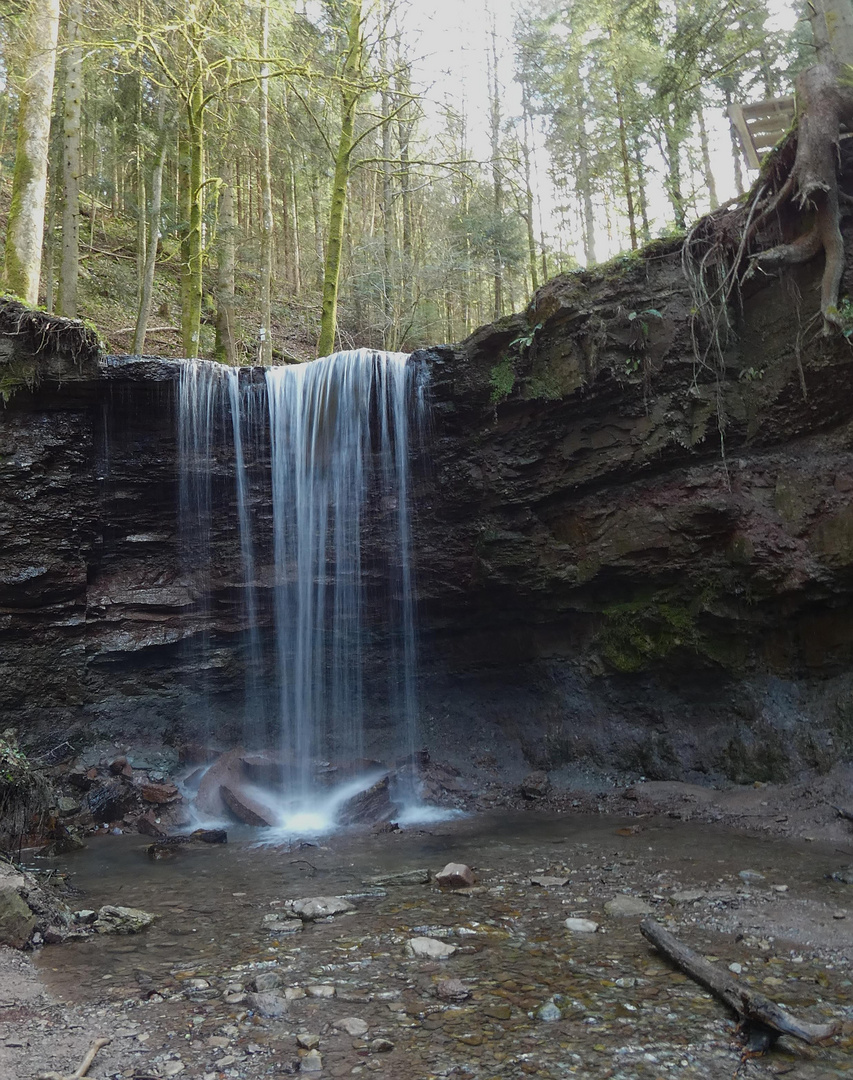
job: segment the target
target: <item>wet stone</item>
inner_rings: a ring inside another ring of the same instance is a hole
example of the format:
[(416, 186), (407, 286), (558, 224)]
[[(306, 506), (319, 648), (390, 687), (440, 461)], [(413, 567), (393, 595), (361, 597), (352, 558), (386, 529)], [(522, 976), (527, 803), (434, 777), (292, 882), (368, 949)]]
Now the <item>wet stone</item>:
[(262, 1016), (269, 1018), (280, 1018), (286, 1014), (287, 1006), (287, 1001), (284, 996), (273, 992), (246, 994), (246, 1004), (249, 1009), (258, 1013)]
[(341, 1019), (334, 1021), (333, 1025), (335, 1029), (342, 1031), (351, 1037), (356, 1038), (364, 1036), (368, 1030), (368, 1023), (362, 1019), (354, 1017), (346, 1017)]
[(342, 897), (334, 896), (318, 896), (287, 901), (284, 906), (286, 912), (295, 916), (304, 921), (312, 921), (350, 912), (355, 910), (354, 905)]
[(301, 1058), (301, 1072), (306, 1073), (318, 1073), (322, 1071), (323, 1067), (323, 1060), (318, 1050), (312, 1049)]
[(302, 1049), (309, 1050), (316, 1049), (320, 1043), (320, 1036), (316, 1034), (306, 1033), (297, 1033), (297, 1046)]
[(306, 987), (305, 990), (308, 997), (315, 998), (330, 998), (335, 996), (335, 987), (330, 984), (314, 984)]
[(282, 981), (281, 976), (278, 972), (274, 971), (261, 972), (254, 976), (249, 985), (250, 990), (258, 992), (262, 992), (274, 990), (281, 986)]
[(567, 918), (564, 922), (564, 926), (570, 931), (574, 933), (595, 933), (599, 928), (599, 924), (595, 921), (583, 918)]
[(424, 937), (415, 937), (406, 942), (405, 951), (406, 956), (413, 958), (440, 960), (447, 959), (457, 951), (455, 947), (432, 938)]
[(386, 1038), (379, 1037), (370, 1041), (369, 1046), (370, 1053), (386, 1053), (394, 1050), (395, 1044)]

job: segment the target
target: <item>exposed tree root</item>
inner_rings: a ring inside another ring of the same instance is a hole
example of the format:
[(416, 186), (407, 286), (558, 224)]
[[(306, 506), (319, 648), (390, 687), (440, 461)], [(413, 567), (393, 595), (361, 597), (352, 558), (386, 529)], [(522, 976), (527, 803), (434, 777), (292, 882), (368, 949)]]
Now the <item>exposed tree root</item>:
[[(698, 223), (684, 241), (684, 263), (706, 345), (703, 353), (697, 350), (698, 358), (707, 362), (713, 352), (720, 364), (729, 326), (729, 303), (739, 286), (755, 272), (768, 272), (806, 262), (823, 253), (825, 257), (820, 308), (825, 333), (832, 333), (843, 327), (837, 304), (844, 267), (844, 247), (840, 219), (853, 200), (840, 186), (840, 136), (843, 129), (853, 129), (853, 90), (845, 81), (840, 68), (832, 64), (818, 64), (801, 73), (797, 80), (798, 123), (793, 131), (764, 164), (761, 177), (747, 200), (733, 209), (727, 205)], [(808, 227), (792, 240), (783, 234), (806, 215)]]

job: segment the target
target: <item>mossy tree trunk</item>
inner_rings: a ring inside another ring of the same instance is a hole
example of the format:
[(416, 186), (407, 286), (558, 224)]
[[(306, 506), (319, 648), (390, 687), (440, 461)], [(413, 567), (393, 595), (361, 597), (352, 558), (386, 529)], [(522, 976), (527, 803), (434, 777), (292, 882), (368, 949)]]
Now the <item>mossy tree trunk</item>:
[(152, 173), (150, 206), (148, 216), (148, 229), (145, 264), (140, 287), (139, 305), (134, 335), (133, 352), (137, 354), (143, 354), (148, 322), (150, 315), (161, 225), (162, 184), (167, 152), (168, 128), (165, 119), (166, 91), (161, 89), (158, 107), (157, 123), (158, 129), (158, 141), (155, 160)]
[(69, 0), (66, 21), (66, 37), (67, 45), (64, 60), (64, 75), (62, 185), (63, 189), (61, 255), (58, 300), (59, 315), (72, 318), (77, 316), (77, 287), (78, 283), (80, 218), (79, 191), (81, 163), (82, 47), (80, 41), (80, 27), (82, 12), (81, 0)]
[(237, 363), (235, 334), (236, 316), (235, 287), (236, 255), (236, 233), (233, 191), (233, 167), (227, 154), (223, 163), (219, 197), (217, 241), (216, 329), (215, 358), (220, 362), (232, 365)]
[(364, 66), (364, 43), (362, 33), (362, 0), (348, 0), (349, 14), (346, 30), (347, 49), (341, 83), (341, 126), (336, 155), (324, 271), (320, 335), (316, 346), (319, 357), (334, 352), (337, 320), (338, 293), (349, 175), (350, 177), (355, 124), (358, 104), (362, 91), (359, 86)]
[(193, 84), (185, 101), (186, 131), (180, 172), (183, 215), (181, 238), (182, 265), (181, 270), (181, 336), (184, 355), (189, 358), (196, 358), (199, 352), (203, 283), (202, 279), (203, 263), (204, 163), (204, 116), (205, 104), (200, 73)]
[(270, 156), (269, 117), (269, 65), (266, 60), (269, 40), (269, 0), (264, 0), (261, 12), (260, 46), (263, 59), (259, 70), (259, 118), (261, 210), (260, 253), (261, 317), (259, 361), (263, 366), (272, 364), (271, 304), (273, 232), (273, 213)]
[(50, 130), (60, 11), (59, 0), (30, 0), (24, 31), (26, 56), (20, 97), (15, 161), (6, 236), (3, 287), (7, 292), (17, 295), (31, 305), (37, 305), (42, 257)]

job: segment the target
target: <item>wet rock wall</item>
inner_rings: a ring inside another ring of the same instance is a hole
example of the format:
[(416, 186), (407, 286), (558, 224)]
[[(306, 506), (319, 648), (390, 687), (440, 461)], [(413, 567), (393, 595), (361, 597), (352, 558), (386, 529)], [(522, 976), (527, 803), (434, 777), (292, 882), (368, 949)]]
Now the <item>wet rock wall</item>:
[[(462, 344), (423, 351), (432, 373), (432, 430), (415, 479), (424, 740), (486, 781), (544, 768), (577, 780), (600, 773), (761, 781), (827, 768), (853, 751), (853, 695), (851, 689), (853, 538), (851, 419), (853, 352), (845, 338), (822, 339), (813, 326), (819, 265), (753, 284), (733, 316), (734, 332), (720, 357), (709, 351), (673, 245), (660, 244), (643, 255), (546, 284), (526, 312), (479, 331)], [(226, 461), (212, 479), (221, 524), (212, 538), (216, 573), (205, 581), (188, 564), (176, 520), (175, 364), (153, 360), (106, 361), (93, 346), (83, 359), (52, 345), (49, 364), (36, 345), (11, 334), (5, 321), (6, 354), (42, 365), (37, 385), (14, 392), (0, 422), (0, 708), (8, 721), (43, 741), (59, 733), (189, 738), (207, 723), (223, 743), (237, 730), (246, 646)], [(269, 528), (259, 482), (252, 509), (261, 537)], [(383, 639), (378, 629), (371, 664), (380, 678)], [(377, 746), (394, 718), (375, 713)], [(270, 621), (269, 599), (261, 603), (261, 621)], [(259, 570), (262, 597), (271, 581)]]

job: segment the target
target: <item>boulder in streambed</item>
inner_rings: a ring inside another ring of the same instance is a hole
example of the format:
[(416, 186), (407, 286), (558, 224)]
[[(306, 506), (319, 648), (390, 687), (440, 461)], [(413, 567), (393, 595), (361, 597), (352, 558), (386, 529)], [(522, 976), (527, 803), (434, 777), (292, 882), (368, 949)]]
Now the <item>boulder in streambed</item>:
[(278, 816), (260, 801), (244, 789), (228, 787), (223, 784), (220, 788), (220, 796), (227, 807), (236, 818), (245, 824), (258, 827), (270, 827), (276, 824)]
[(457, 863), (448, 863), (441, 871), (437, 873), (435, 879), (439, 886), (452, 889), (469, 888), (476, 884), (476, 877), (470, 867), (465, 864)]

